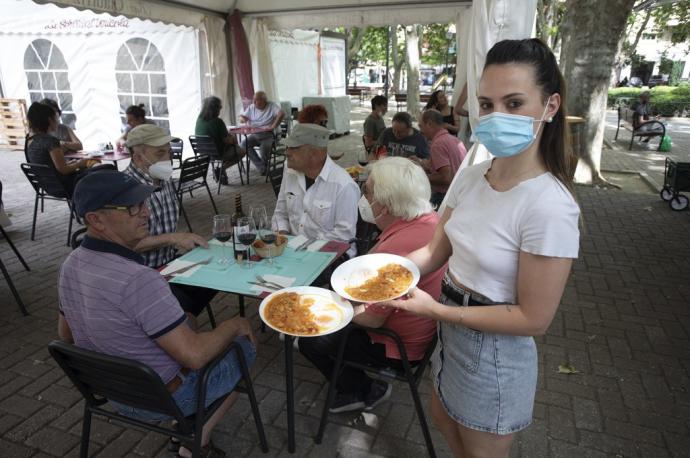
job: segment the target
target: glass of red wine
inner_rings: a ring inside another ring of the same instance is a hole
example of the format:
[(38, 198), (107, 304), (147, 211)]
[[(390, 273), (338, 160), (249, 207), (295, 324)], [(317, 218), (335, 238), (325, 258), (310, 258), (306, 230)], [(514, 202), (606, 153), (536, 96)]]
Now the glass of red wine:
[(357, 152), (357, 161), (360, 166), (365, 167), (368, 165), (369, 160), (368, 153), (366, 149), (362, 149)]
[(273, 231), (271, 221), (267, 215), (267, 212), (265, 206), (261, 206), (253, 209), (252, 212), (256, 224), (259, 237), (263, 242), (267, 244), (268, 254), (267, 262), (272, 265), (273, 263), (271, 247), (276, 242), (277, 236)]
[(226, 254), (226, 242), (232, 238), (232, 229), (231, 216), (227, 214), (220, 214), (213, 217), (213, 234), (215, 239), (219, 241), (222, 247), (222, 256), (216, 261), (220, 264), (226, 266), (230, 263), (230, 261)]
[(237, 228), (238, 232), (237, 237), (240, 243), (246, 247), (247, 258), (244, 266), (249, 269), (252, 267), (250, 260), (250, 256), (251, 246), (256, 239), (257, 233), (254, 218), (250, 216), (246, 216), (238, 219)]

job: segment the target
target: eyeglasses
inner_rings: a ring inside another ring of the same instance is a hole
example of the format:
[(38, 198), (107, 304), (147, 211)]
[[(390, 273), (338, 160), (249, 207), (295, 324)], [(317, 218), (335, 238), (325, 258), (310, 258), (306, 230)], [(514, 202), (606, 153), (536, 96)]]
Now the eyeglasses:
[(139, 204), (130, 206), (126, 206), (106, 205), (101, 208), (106, 209), (123, 211), (127, 211), (130, 217), (138, 216), (142, 211), (144, 207), (148, 208), (148, 201), (144, 201)]

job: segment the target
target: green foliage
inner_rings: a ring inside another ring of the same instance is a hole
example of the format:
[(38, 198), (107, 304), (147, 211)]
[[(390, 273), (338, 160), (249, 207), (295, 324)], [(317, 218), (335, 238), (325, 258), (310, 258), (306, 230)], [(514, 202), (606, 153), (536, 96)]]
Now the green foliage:
[[(651, 100), (652, 114), (656, 114), (667, 117), (677, 115), (685, 111), (690, 113), (690, 85), (685, 84), (676, 87), (672, 86), (657, 86), (651, 89)], [(611, 88), (608, 92), (608, 106), (613, 109), (620, 104), (629, 105), (638, 100), (640, 92), (648, 89), (621, 87), (623, 88)]]
[(446, 56), (448, 62), (454, 62), (456, 53), (454, 44), (455, 38), (454, 33), (449, 39), (447, 35), (449, 28), (449, 24), (429, 24), (422, 27), (422, 50), (421, 59), (422, 63), (430, 65), (443, 65), (446, 61)]
[(669, 84), (674, 86), (677, 85), (682, 74), (682, 71), (684, 67), (684, 62), (680, 61), (674, 61), (670, 74), (669, 80)]
[(369, 27), (363, 37), (361, 46), (357, 55), (357, 60), (361, 62), (385, 62), (386, 49), (388, 37), (388, 27)]
[(660, 59), (659, 68), (659, 74), (666, 75), (670, 75), (671, 72), (673, 68), (673, 64), (674, 64), (673, 60), (667, 58), (663, 53)]
[(670, 20), (678, 21), (677, 25), (671, 26), (671, 41), (675, 44), (684, 42), (690, 35), (690, 0), (684, 0), (662, 5), (654, 8), (652, 13), (656, 26), (658, 32), (664, 31), (668, 26)]

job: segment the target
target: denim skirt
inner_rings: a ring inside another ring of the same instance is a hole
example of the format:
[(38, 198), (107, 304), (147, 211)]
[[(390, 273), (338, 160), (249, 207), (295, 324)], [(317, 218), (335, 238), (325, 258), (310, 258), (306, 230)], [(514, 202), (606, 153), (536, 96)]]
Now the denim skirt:
[[(462, 425), (471, 429), (501, 435), (511, 434), (525, 428), (531, 423), (538, 373), (536, 346), (533, 337), (503, 335), (480, 332), (461, 325), (449, 323), (439, 323), (438, 328), (439, 343), (432, 359), (436, 393), (449, 416)], [(442, 295), (441, 301), (449, 306), (458, 305)]]

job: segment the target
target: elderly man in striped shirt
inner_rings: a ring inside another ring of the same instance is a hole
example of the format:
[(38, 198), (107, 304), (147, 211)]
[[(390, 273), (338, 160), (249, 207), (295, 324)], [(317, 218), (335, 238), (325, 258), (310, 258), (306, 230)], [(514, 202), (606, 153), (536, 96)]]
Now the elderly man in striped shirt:
[[(179, 207), (172, 179), (172, 164), (170, 160), (170, 145), (171, 137), (163, 129), (155, 125), (143, 124), (132, 129), (128, 134), (127, 145), (132, 155), (131, 165), (124, 172), (140, 183), (153, 186), (155, 189), (149, 200), (150, 217), (148, 222), (149, 234), (138, 243), (134, 250), (143, 255), (146, 265), (155, 269), (167, 264), (175, 258), (177, 250), (188, 251), (198, 246), (207, 247), (207, 241), (198, 235), (190, 232), (176, 232), (179, 216)], [(183, 309), (192, 317), (196, 317), (206, 307), (217, 292), (206, 288), (175, 284), (171, 284), (171, 289)]]
[[(73, 251), (61, 267), (58, 286), (59, 300), (58, 332), (62, 340), (93, 351), (136, 360), (147, 365), (156, 371), (185, 416), (195, 414), (200, 369), (228, 347), (233, 340), (240, 345), (248, 363), (252, 365), (256, 356), (255, 341), (250, 323), (245, 319), (238, 317), (223, 322), (211, 332), (195, 332), (186, 322), (186, 316), (165, 280), (157, 271), (146, 266), (142, 256), (133, 251), (148, 234), (149, 209), (148, 204), (155, 187), (139, 183), (130, 176), (114, 170), (90, 172), (77, 183), (74, 196), (75, 210), (87, 225), (87, 232), (80, 247)], [(229, 352), (210, 374), (206, 400), (210, 403), (233, 390), (241, 375), (235, 351)], [(206, 450), (215, 450), (210, 441), (211, 431), (235, 400), (237, 394), (231, 394), (203, 427), (202, 444)], [(122, 414), (148, 421), (159, 421), (169, 419), (161, 414), (112, 403)], [(186, 448), (180, 447), (180, 456), (192, 456)]]

